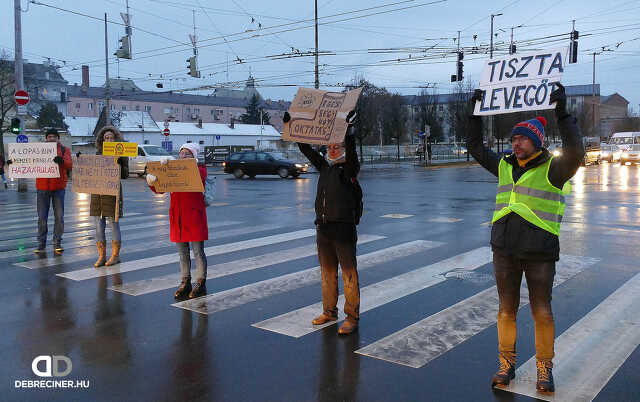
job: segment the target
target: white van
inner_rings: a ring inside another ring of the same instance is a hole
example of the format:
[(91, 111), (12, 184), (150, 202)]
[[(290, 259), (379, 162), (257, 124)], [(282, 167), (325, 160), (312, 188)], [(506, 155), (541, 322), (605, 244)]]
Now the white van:
[(171, 156), (165, 149), (159, 146), (146, 144), (138, 144), (138, 156), (134, 158), (129, 158), (129, 168), (130, 174), (137, 174), (140, 176), (146, 175), (146, 163), (152, 161), (160, 161), (165, 158), (174, 160), (176, 157)]
[(620, 163), (624, 164), (628, 162), (636, 163), (640, 163), (640, 132), (620, 132), (618, 133), (614, 133), (611, 138), (609, 143), (616, 146), (618, 151), (620, 154)]

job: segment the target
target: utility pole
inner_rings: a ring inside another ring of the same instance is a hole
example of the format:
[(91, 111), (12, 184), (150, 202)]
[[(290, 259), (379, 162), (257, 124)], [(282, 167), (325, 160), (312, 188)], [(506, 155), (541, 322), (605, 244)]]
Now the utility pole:
[(110, 106), (110, 86), (109, 73), (108, 50), (108, 43), (107, 20), (107, 15), (105, 12), (104, 17), (105, 39), (105, 65), (106, 73), (105, 96), (105, 125), (111, 125)]
[(595, 51), (593, 54), (593, 68), (592, 89), (592, 103), (593, 123), (593, 127), (592, 134), (596, 132), (596, 117), (595, 106), (596, 102), (595, 93), (595, 69), (596, 57), (597, 53)]
[(493, 56), (493, 46), (494, 26), (494, 17), (504, 15), (501, 13), (497, 13), (499, 14), (491, 14), (491, 20), (490, 39), (490, 57), (492, 60)]
[(315, 0), (315, 88), (319, 90), (319, 71), (318, 50), (318, 2), (319, 1)]
[[(16, 90), (24, 90), (23, 71), (22, 42), (21, 31), (21, 9), (20, 0), (14, 0), (14, 7), (15, 51), (14, 72), (15, 70), (15, 84)], [(24, 123), (24, 117), (26, 117), (25, 106), (20, 106), (15, 104), (16, 114), (20, 120), (20, 132), (23, 133)], [(18, 192), (27, 192), (27, 183), (26, 179), (18, 179)], [(2, 152), (4, 155), (4, 145), (2, 142)]]

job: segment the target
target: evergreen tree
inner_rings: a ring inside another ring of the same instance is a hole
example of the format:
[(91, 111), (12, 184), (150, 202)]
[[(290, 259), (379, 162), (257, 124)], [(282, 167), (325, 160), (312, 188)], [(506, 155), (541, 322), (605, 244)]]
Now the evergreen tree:
[[(268, 112), (264, 111), (263, 107), (259, 107), (259, 99), (257, 95), (253, 95), (246, 107), (246, 112), (240, 116), (242, 123), (247, 124), (268, 124), (270, 120), (270, 116)], [(261, 114), (262, 112), (262, 123), (260, 120)]]
[(64, 117), (62, 113), (58, 111), (57, 107), (54, 103), (48, 102), (41, 107), (37, 120), (38, 125), (40, 128), (51, 127), (55, 128), (66, 129), (67, 127), (64, 121)]

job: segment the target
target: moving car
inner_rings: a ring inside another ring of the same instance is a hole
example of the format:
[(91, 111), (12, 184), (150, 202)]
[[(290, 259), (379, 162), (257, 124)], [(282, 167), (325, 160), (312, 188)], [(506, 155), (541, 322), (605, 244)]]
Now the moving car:
[(621, 152), (617, 150), (617, 146), (608, 144), (601, 145), (601, 150), (600, 161), (606, 161), (610, 163), (614, 163), (620, 160), (620, 156)]
[(284, 159), (281, 155), (264, 152), (259, 152), (247, 151), (247, 152), (231, 153), (223, 163), (224, 172), (233, 174), (238, 179), (246, 175), (253, 179), (257, 175), (272, 175), (276, 174), (283, 178), (290, 176), (296, 178), (302, 173), (307, 173), (309, 166), (305, 163), (297, 163)]
[(600, 163), (601, 146), (599, 137), (582, 137), (585, 152), (584, 161), (583, 163), (585, 166), (593, 163), (598, 164)]
[(172, 159), (177, 159), (172, 156), (163, 148), (159, 146), (147, 144), (138, 144), (138, 156), (133, 158), (129, 158), (129, 168), (130, 174), (137, 174), (140, 176), (146, 175), (146, 166), (147, 162), (156, 161), (160, 161), (165, 158)]
[(634, 164), (640, 163), (640, 144), (634, 144), (629, 146), (627, 150), (621, 152), (620, 157), (620, 164), (632, 163), (636, 163)]

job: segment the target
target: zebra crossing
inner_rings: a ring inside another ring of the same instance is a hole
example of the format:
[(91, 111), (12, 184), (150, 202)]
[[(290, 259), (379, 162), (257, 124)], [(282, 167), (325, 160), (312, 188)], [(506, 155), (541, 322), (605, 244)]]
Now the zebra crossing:
[[(297, 266), (295, 271), (211, 293), (199, 298), (174, 303), (167, 301), (168, 307), (209, 315), (257, 302), (267, 302), (270, 297), (310, 286), (318, 286), (317, 301), (247, 324), (257, 330), (298, 340), (337, 323), (333, 322), (318, 326), (311, 325), (312, 318), (322, 311), (319, 288), (321, 282), (320, 267), (303, 259), (316, 256), (315, 230), (310, 228), (295, 228), (282, 224), (259, 224), (236, 227), (245, 223), (239, 220), (209, 221), (210, 228), (225, 228), (212, 236), (222, 243), (204, 247), (207, 257), (227, 255), (239, 251), (250, 253), (224, 262), (210, 263), (207, 276), (209, 280), (246, 272), (255, 272), (286, 263)], [(535, 391), (535, 356), (518, 366), (515, 382), (502, 390), (546, 400), (593, 400), (640, 343), (640, 313), (637, 307), (640, 302), (640, 274), (636, 274), (586, 315), (559, 336), (556, 341), (556, 395), (542, 395)], [(383, 230), (376, 234), (365, 232), (359, 235), (359, 245), (366, 246), (366, 252), (360, 251), (358, 255), (358, 271), (366, 273), (409, 257), (423, 257), (429, 263), (407, 267), (402, 272), (361, 287), (361, 319), (366, 320), (367, 312), (414, 294), (428, 294), (431, 288), (451, 280), (455, 277), (481, 269), (491, 263), (492, 255), (489, 247), (474, 248), (430, 262), (430, 252), (439, 251), (444, 255), (450, 243), (421, 239), (395, 239)], [(365, 344), (354, 352), (362, 357), (416, 369), (422, 368), (496, 324), (498, 298), (496, 286), (491, 286), (438, 312)], [(178, 273), (155, 273), (154, 269), (178, 264), (179, 254), (166, 252), (168, 230), (166, 217), (150, 223), (140, 223), (141, 219), (122, 221), (122, 232), (136, 233), (134, 242), (158, 255), (128, 260), (125, 253), (122, 263), (111, 267), (92, 268), (89, 263), (95, 258), (93, 249), (83, 250), (94, 242), (82, 239), (82, 235), (64, 235), (70, 239), (65, 246), (71, 251), (62, 256), (32, 259), (11, 263), (16, 267), (39, 270), (87, 263), (82, 268), (56, 273), (58, 277), (76, 281), (85, 281), (122, 273), (141, 272), (145, 278), (114, 284), (107, 289), (133, 297), (142, 297), (175, 288), (181, 277)], [(597, 266), (601, 261), (597, 258), (563, 254), (557, 266), (554, 288), (568, 282)], [(451, 217), (434, 217), (430, 222), (446, 225), (459, 223), (462, 219)], [(520, 306), (528, 304), (527, 283), (522, 284)], [(33, 220), (25, 218), (12, 224), (21, 228), (34, 224)], [(0, 258), (14, 258), (13, 250), (0, 252)], [(582, 368), (591, 362), (598, 362), (595, 371)], [(265, 251), (261, 247), (277, 246), (277, 251)], [(382, 217), (402, 220), (409, 216), (396, 216)], [(344, 295), (339, 296), (338, 306), (344, 305)], [(225, 240), (242, 236), (243, 240)], [(339, 321), (345, 318), (341, 311)]]

